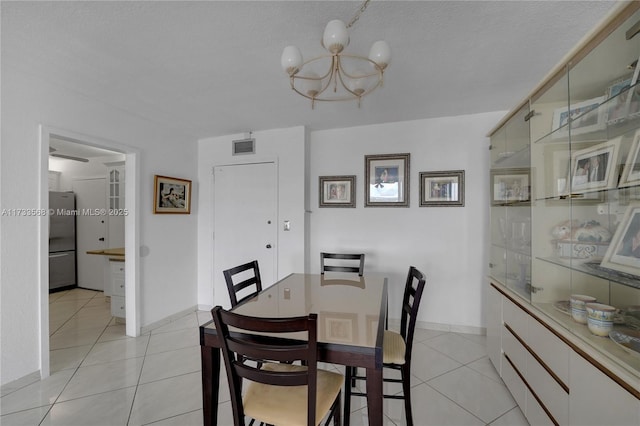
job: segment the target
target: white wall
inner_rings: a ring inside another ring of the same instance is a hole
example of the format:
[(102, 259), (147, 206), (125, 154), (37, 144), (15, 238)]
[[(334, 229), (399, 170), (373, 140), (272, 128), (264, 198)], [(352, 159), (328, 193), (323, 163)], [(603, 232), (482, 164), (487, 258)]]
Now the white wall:
[[(232, 156), (232, 141), (244, 138), (242, 134), (203, 139), (198, 142), (198, 171), (200, 208), (198, 218), (198, 303), (202, 309), (208, 309), (224, 300), (217, 300), (215, 291), (227, 293), (223, 276), (213, 277), (214, 254), (213, 233), (213, 166), (266, 161), (276, 161), (278, 171), (278, 201), (277, 205), (278, 213), (277, 225), (278, 233), (278, 279), (294, 272), (304, 271), (305, 227), (305, 162), (307, 146), (305, 127), (293, 128), (253, 132), (252, 136), (256, 141), (256, 154)], [(291, 231), (283, 231), (283, 223), (287, 219), (291, 224)]]
[(80, 162), (72, 160), (57, 158), (53, 157), (49, 157), (49, 171), (60, 171), (60, 191), (71, 191), (73, 188), (73, 180), (77, 178), (90, 178), (103, 177), (107, 180), (107, 168), (105, 163), (125, 160), (124, 154), (115, 153), (112, 155), (92, 158), (87, 162)]
[[(152, 215), (153, 175), (157, 174), (192, 179), (197, 194), (196, 157), (196, 139), (175, 132), (165, 124), (149, 122), (143, 118), (125, 113), (122, 109), (89, 99), (59, 86), (50, 85), (28, 74), (11, 68), (2, 61), (1, 97), (0, 204), (2, 209), (39, 208), (40, 176), (47, 168), (41, 164), (38, 125), (42, 124), (104, 139), (138, 149), (141, 157), (140, 166), (140, 240), (143, 256), (140, 261), (140, 321), (143, 326), (194, 306), (196, 302), (196, 218), (199, 205), (195, 196), (191, 215)], [(0, 273), (1, 340), (0, 385), (40, 370), (40, 304), (48, 302), (41, 299), (38, 217), (19, 217), (3, 215), (0, 219), (0, 257), (2, 261)]]
[[(311, 272), (319, 272), (319, 251), (362, 252), (366, 254), (364, 271), (385, 273), (389, 279), (390, 318), (399, 318), (401, 299), (408, 267), (413, 264), (427, 275), (427, 285), (419, 314), (420, 322), (476, 328), (483, 326), (481, 299), (483, 282), (487, 272), (486, 231), (489, 210), (488, 175), (489, 141), (485, 136), (505, 112), (490, 113), (312, 132), (310, 144), (310, 184), (308, 188), (311, 203), (309, 248)], [(364, 207), (365, 154), (410, 153), (410, 208), (384, 208)], [(419, 172), (465, 169), (465, 207), (419, 207)], [(318, 208), (318, 175), (356, 175), (356, 208)]]

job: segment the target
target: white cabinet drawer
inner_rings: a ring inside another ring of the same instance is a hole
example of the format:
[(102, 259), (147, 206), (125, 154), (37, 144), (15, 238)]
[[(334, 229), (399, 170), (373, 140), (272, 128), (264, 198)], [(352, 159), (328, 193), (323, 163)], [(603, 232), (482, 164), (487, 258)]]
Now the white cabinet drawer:
[(534, 318), (530, 316), (529, 325), (529, 334), (527, 343), (533, 351), (546, 365), (567, 387), (569, 383), (569, 357), (570, 349), (562, 340), (552, 333)]
[(505, 297), (503, 300), (503, 322), (511, 328), (519, 337), (525, 341), (527, 341), (528, 335), (527, 331), (528, 325), (529, 315), (519, 307)]
[[(530, 425), (535, 426), (543, 425), (548, 426), (552, 426), (556, 424), (552, 421), (547, 414), (532, 394), (527, 389), (525, 416)], [(561, 425), (566, 425), (567, 423), (558, 422)]]
[(527, 355), (528, 353), (524, 347), (516, 338), (511, 331), (507, 329), (505, 324), (502, 335), (503, 347), (503, 351), (519, 371), (522, 375), (526, 377), (526, 367)]
[(125, 304), (125, 298), (121, 296), (115, 296), (111, 295), (111, 315), (115, 317), (124, 318), (126, 317)]
[(502, 379), (520, 408), (526, 407), (526, 394), (527, 390), (526, 386), (509, 361), (505, 355), (502, 363)]
[(112, 260), (109, 262), (110, 266), (110, 272), (112, 275), (122, 274), (124, 277), (125, 271), (125, 262)]
[(568, 425), (569, 417), (569, 394), (564, 389), (530, 353), (527, 353), (527, 372), (526, 379), (529, 385), (555, 420), (561, 425)]
[(112, 296), (125, 296), (125, 263), (118, 261), (110, 261), (110, 287)]

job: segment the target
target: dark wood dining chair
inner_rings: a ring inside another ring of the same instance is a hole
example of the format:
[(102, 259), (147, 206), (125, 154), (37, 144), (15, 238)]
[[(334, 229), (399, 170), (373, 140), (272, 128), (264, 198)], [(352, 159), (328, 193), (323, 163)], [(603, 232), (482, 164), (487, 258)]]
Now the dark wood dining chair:
[[(401, 379), (389, 378), (383, 378), (384, 382), (402, 383), (403, 395), (384, 395), (384, 398), (399, 399), (404, 399), (406, 416), (406, 425), (413, 426), (410, 386), (411, 355), (417, 315), (426, 281), (423, 273), (411, 265), (407, 276), (402, 304), (400, 333), (388, 330), (384, 330), (383, 353), (383, 367), (401, 371)], [(350, 396), (366, 396), (366, 393), (353, 392), (351, 388), (355, 386), (355, 380), (367, 379), (365, 377), (357, 376), (353, 367), (347, 367), (345, 378), (345, 397), (344, 410), (345, 416), (344, 425), (348, 426), (350, 422)]]
[[(327, 252), (320, 252), (321, 264), (321, 274), (323, 274), (327, 271), (356, 273), (360, 276), (363, 276), (365, 254), (325, 253)], [(326, 260), (330, 260), (330, 264), (326, 263)]]
[[(341, 374), (317, 369), (317, 313), (306, 316), (283, 318), (264, 318), (241, 315), (216, 306), (211, 311), (220, 340), (229, 384), (235, 426), (244, 425), (245, 416), (270, 425), (317, 425), (328, 413), (327, 424), (333, 417), (334, 425), (341, 425), (341, 389), (344, 378)], [(288, 339), (286, 334), (279, 338), (276, 334), (306, 332), (306, 341)], [(239, 361), (244, 358), (261, 359), (262, 366), (258, 367)], [(295, 365), (289, 364), (299, 360), (305, 365)], [(248, 380), (243, 393), (243, 379)], [(269, 336), (258, 334), (269, 332)]]
[(232, 307), (234, 307), (248, 299), (254, 296), (262, 290), (262, 286), (259, 268), (257, 260), (252, 261), (223, 271)]

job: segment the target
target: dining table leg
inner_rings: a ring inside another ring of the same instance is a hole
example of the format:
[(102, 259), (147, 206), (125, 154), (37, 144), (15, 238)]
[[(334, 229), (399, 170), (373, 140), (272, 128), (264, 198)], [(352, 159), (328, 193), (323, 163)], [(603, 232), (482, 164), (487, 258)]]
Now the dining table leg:
[(367, 368), (366, 375), (367, 400), (369, 425), (372, 426), (382, 426), (383, 422), (383, 372), (382, 368)]
[(201, 348), (202, 385), (204, 426), (217, 426), (218, 408), (219, 384), (220, 380), (220, 349), (218, 348), (202, 345)]

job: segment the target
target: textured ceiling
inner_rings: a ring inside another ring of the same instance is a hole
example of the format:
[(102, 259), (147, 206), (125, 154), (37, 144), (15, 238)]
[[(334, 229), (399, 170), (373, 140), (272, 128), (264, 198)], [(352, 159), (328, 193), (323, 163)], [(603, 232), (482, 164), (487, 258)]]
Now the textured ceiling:
[(366, 55), (372, 42), (384, 38), (392, 48), (392, 62), (385, 74), (384, 87), (363, 99), (361, 109), (353, 102), (319, 103), (313, 111), (309, 101), (291, 92), (288, 79), (280, 67), (280, 55), (285, 45), (296, 44), (307, 59), (324, 53), (319, 40), (329, 19), (350, 20), (360, 6), (361, 1), (238, 1), (156, 2), (152, 1), (88, 2), (1, 2), (1, 43), (2, 67), (11, 67), (157, 123), (168, 124), (177, 131), (198, 138), (301, 125), (306, 125), (313, 130), (510, 109), (523, 98), (616, 3), (607, 1), (372, 1), (350, 32), (351, 43), (345, 52)]

